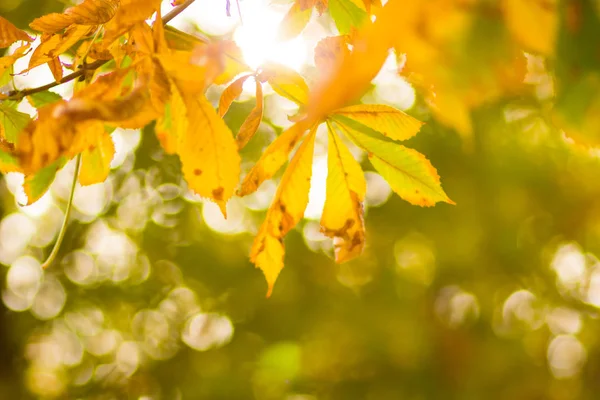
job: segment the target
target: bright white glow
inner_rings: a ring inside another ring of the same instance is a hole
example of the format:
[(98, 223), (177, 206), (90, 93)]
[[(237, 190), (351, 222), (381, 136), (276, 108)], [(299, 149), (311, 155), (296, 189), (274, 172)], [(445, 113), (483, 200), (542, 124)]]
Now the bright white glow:
[(247, 218), (242, 199), (236, 198), (231, 198), (227, 204), (227, 219), (225, 219), (217, 204), (207, 201), (203, 204), (202, 215), (205, 222), (210, 229), (216, 232), (224, 234), (236, 234), (244, 232)]
[(315, 157), (313, 164), (313, 172), (311, 178), (311, 185), (309, 195), (309, 201), (304, 216), (308, 219), (320, 219), (326, 198), (326, 183), (328, 167), (327, 166), (327, 157)]
[[(241, 47), (245, 61), (250, 67), (256, 68), (267, 61), (271, 61), (286, 65), (298, 71), (307, 62), (307, 55), (306, 44), (301, 36), (285, 42), (278, 40), (278, 32), (281, 21), (285, 15), (286, 9), (275, 8), (265, 0), (256, 0), (240, 2), (243, 19), (243, 24), (237, 27), (234, 34), (234, 40)], [(232, 4), (232, 18), (235, 18), (235, 8)]]
[(548, 347), (547, 353), (550, 369), (555, 377), (561, 379), (568, 378), (578, 374), (585, 363), (587, 358), (587, 353), (585, 348), (577, 338), (571, 335), (557, 335), (550, 343)]
[(397, 62), (394, 52), (390, 52), (389, 56), (378, 74), (373, 81), (376, 85), (376, 93), (379, 98), (385, 102), (392, 104), (404, 110), (413, 107), (415, 100), (415, 92), (411, 85), (398, 74)]

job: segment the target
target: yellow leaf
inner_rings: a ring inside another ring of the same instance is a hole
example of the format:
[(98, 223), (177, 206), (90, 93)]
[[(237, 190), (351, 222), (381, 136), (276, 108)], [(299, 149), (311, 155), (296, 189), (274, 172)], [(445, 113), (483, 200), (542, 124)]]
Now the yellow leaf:
[(324, 13), (327, 9), (328, 7), (328, 0), (296, 0), (296, 4), (298, 4), (300, 9), (303, 10), (310, 9), (314, 7), (316, 8), (319, 14), (320, 15)]
[(109, 44), (108, 50), (114, 59), (117, 67), (121, 67), (122, 66), (122, 62), (126, 55), (125, 52), (124, 48), (119, 41), (120, 40), (115, 40), (110, 46)]
[(366, 183), (362, 169), (350, 152), (328, 124), (329, 133), (328, 156), (328, 170), (326, 190), (326, 199), (321, 220), (322, 232), (327, 235), (334, 238), (335, 260), (339, 263), (351, 260), (361, 254), (365, 241), (365, 234), (363, 216), (363, 207), (362, 203), (366, 190)]
[(24, 56), (29, 53), (30, 48), (30, 44), (28, 43), (16, 49), (12, 55), (8, 55), (0, 58), (0, 76), (2, 76), (7, 69), (13, 66), (16, 60)]
[(374, 105), (365, 104), (359, 105), (349, 106), (335, 111), (332, 115), (342, 115), (352, 119), (367, 127), (395, 140), (406, 140), (417, 134), (423, 124), (422, 122), (403, 112), (390, 106), (384, 105)]
[(296, 103), (301, 106), (307, 105), (309, 91), (306, 82), (302, 76), (292, 69), (283, 65), (275, 63), (267, 63), (260, 68), (262, 69), (259, 78), (262, 82), (267, 81), (276, 93)]
[(502, 0), (502, 6), (507, 26), (512, 34), (527, 50), (537, 52), (549, 56), (553, 54), (558, 26), (557, 0)]
[(435, 93), (435, 96), (428, 96), (426, 100), (436, 118), (442, 123), (454, 129), (466, 138), (470, 138), (472, 133), (472, 125), (470, 111), (469, 107), (465, 103), (453, 90), (440, 90)]
[(279, 25), (278, 37), (283, 41), (292, 39), (300, 34), (304, 29), (310, 20), (312, 15), (312, 8), (308, 8), (303, 10), (300, 7), (299, 3), (294, 3)]
[(84, 186), (99, 183), (105, 181), (109, 174), (110, 170), (110, 164), (114, 156), (115, 151), (114, 144), (110, 135), (104, 131), (104, 127), (101, 122), (95, 121), (94, 125), (90, 128), (95, 130), (89, 134), (98, 139), (91, 146), (82, 152), (81, 166), (78, 179), (80, 184)]
[(258, 161), (249, 172), (244, 179), (239, 190), (238, 195), (245, 196), (255, 192), (264, 181), (272, 178), (288, 159), (290, 153), (299, 141), (306, 130), (306, 126), (302, 122), (298, 122), (286, 130), (269, 145)]
[(26, 127), (19, 135), (15, 148), (15, 154), (17, 157), (25, 175), (31, 175), (56, 161), (67, 149), (70, 145), (76, 132), (73, 126), (68, 124), (66, 119), (57, 120), (52, 117), (52, 113), (58, 105), (66, 103), (65, 101), (60, 101), (38, 109), (38, 119), (31, 122)]
[(102, 99), (109, 100), (118, 97), (123, 93), (124, 87), (124, 82), (133, 75), (133, 69), (129, 67), (111, 71), (111, 72), (100, 75), (90, 84), (84, 87), (75, 94), (79, 97), (83, 97), (92, 99)]
[(85, 0), (84, 2), (74, 7), (68, 8), (63, 14), (53, 13), (36, 19), (29, 25), (32, 29), (46, 33), (54, 33), (67, 27), (73, 24), (84, 25), (98, 25), (103, 24), (111, 20), (115, 15), (120, 4), (120, 0)]
[(74, 25), (68, 28), (64, 34), (55, 34), (51, 36), (42, 35), (42, 43), (33, 52), (28, 68), (25, 72), (45, 63), (51, 62), (56, 57), (64, 53), (84, 37), (96, 30), (95, 26)]
[(236, 140), (239, 149), (242, 149), (251, 139), (259, 128), (263, 115), (263, 95), (262, 86), (260, 82), (256, 79), (256, 105), (251, 112), (242, 125), (237, 135)]
[(207, 86), (211, 83), (210, 76), (214, 77), (218, 71), (219, 65), (212, 61), (202, 66), (192, 63), (192, 53), (187, 51), (173, 51), (167, 53), (155, 55), (155, 57), (160, 63), (169, 77), (174, 80), (179, 90), (188, 94), (203, 94)]
[(30, 37), (24, 32), (16, 27), (10, 22), (1, 16), (0, 17), (0, 48), (4, 48), (8, 47), (12, 44), (17, 41), (25, 41), (30, 42), (34, 39)]
[(127, 31), (135, 23), (144, 21), (151, 17), (154, 12), (160, 9), (161, 0), (121, 0), (120, 5), (113, 19), (105, 25), (105, 32), (104, 39), (108, 44), (112, 44), (115, 40)]
[(151, 66), (150, 66), (149, 70), (151, 74), (151, 78), (148, 86), (150, 94), (150, 99), (154, 108), (158, 113), (162, 113), (166, 104), (171, 96), (170, 82), (166, 73), (159, 62), (154, 59), (147, 59)]
[(366, 151), (373, 166), (390, 185), (393, 191), (405, 200), (412, 204), (426, 207), (434, 205), (438, 202), (446, 202), (450, 204), (456, 204), (446, 195), (441, 186), (440, 179), (435, 168), (431, 164), (421, 153), (398, 144), (382, 140), (360, 132), (347, 125), (336, 122), (345, 134), (357, 145)]
[(267, 215), (252, 246), (250, 257), (252, 262), (264, 272), (268, 285), (268, 292), (266, 296), (270, 296), (275, 282), (284, 265), (283, 261), (284, 253), (283, 237), (302, 219), (308, 200), (310, 185), (316, 129), (316, 125), (303, 142), (284, 173), (273, 202), (268, 210)]
[(59, 31), (68, 27), (73, 24), (73, 18), (65, 14), (52, 13), (35, 19), (31, 22), (29, 26), (33, 29), (42, 32), (51, 34)]
[(369, 13), (371, 13), (372, 8), (380, 8), (382, 7), (381, 0), (361, 0), (363, 1), (365, 10)]
[(29, 123), (19, 135), (15, 148), (15, 154), (25, 175), (34, 175), (39, 171), (51, 165), (62, 157), (69, 159), (89, 147), (97, 139), (88, 133), (96, 131), (89, 127), (98, 122), (86, 120), (75, 124), (68, 116), (59, 114), (61, 109), (67, 107), (67, 102), (62, 100), (42, 107), (38, 109), (38, 119)]
[(239, 181), (240, 167), (240, 157), (231, 131), (204, 96), (193, 96), (182, 94), (187, 111), (188, 128), (179, 139), (178, 151), (182, 164), (183, 174), (189, 186), (193, 191), (201, 196), (209, 198), (217, 203), (226, 216), (225, 206), (228, 199), (232, 196)]
[[(139, 83), (136, 88), (127, 95), (117, 99), (99, 101), (100, 99), (86, 97), (77, 95), (67, 102), (60, 105), (54, 112), (54, 118), (66, 117), (72, 122), (76, 122), (95, 119), (107, 122), (118, 122), (121, 127), (125, 121), (130, 120), (145, 110), (146, 106), (151, 106), (150, 101), (150, 94), (148, 89), (144, 83)], [(133, 128), (129, 125), (128, 128)]]
[(155, 48), (155, 53), (166, 53), (169, 48), (165, 36), (165, 32), (162, 17), (160, 12), (158, 12), (156, 20), (154, 22), (152, 30), (153, 30), (153, 36)]
[(328, 114), (361, 97), (369, 86), (372, 79), (377, 75), (388, 55), (388, 51), (394, 44), (393, 40), (403, 17), (404, 2), (397, 0), (390, 0), (378, 12), (374, 23), (364, 23), (353, 41), (353, 49), (341, 62), (336, 70), (332, 73), (321, 77), (316, 86), (315, 90), (311, 91), (310, 100), (308, 104), (308, 120), (313, 123), (321, 120)]
[(144, 22), (138, 22), (131, 28), (130, 33), (130, 39), (134, 44), (135, 51), (140, 53), (144, 55), (150, 55), (154, 53), (154, 41), (152, 31), (150, 27)]
[(44, 64), (52, 60), (51, 52), (60, 45), (61, 41), (61, 35), (55, 35), (49, 36), (43, 35), (41, 39), (41, 43), (33, 52), (29, 62), (28, 68), (20, 73), (25, 73), (37, 66)]
[(57, 56), (47, 63), (51, 71), (54, 78), (57, 82), (61, 80), (63, 76), (63, 67), (61, 62), (58, 56)]
[(180, 139), (187, 133), (188, 127), (188, 122), (186, 112), (186, 107), (181, 96), (176, 88), (172, 85), (171, 90), (171, 96), (170, 100), (167, 104), (165, 114), (158, 119), (155, 128), (155, 132), (159, 141), (164, 149), (169, 154), (174, 154), (178, 152)]
[(251, 75), (244, 75), (231, 83), (222, 93), (220, 97), (218, 110), (221, 117), (225, 115), (233, 102), (236, 98), (240, 96), (243, 90), (243, 85), (245, 82)]
[(339, 67), (345, 58), (347, 58), (350, 53), (348, 35), (327, 37), (319, 41), (315, 49), (315, 53), (314, 57), (315, 65), (321, 75), (327, 76), (335, 72)]
[(223, 62), (223, 68), (221, 74), (214, 79), (214, 84), (223, 84), (228, 82), (239, 74), (252, 71), (250, 67), (243, 62), (243, 55), (241, 50), (233, 40), (223, 40), (219, 42), (219, 47), (222, 54)]

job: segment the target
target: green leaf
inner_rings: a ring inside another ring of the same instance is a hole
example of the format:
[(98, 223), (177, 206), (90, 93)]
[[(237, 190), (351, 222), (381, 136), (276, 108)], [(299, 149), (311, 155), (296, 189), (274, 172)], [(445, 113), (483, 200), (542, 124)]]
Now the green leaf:
[(374, 129), (355, 120), (344, 115), (337, 114), (333, 114), (328, 118), (332, 121), (336, 123), (352, 130), (363, 134), (373, 139), (378, 140), (384, 143), (388, 143), (392, 144), (395, 143), (393, 139), (391, 139), (380, 132)]
[(6, 103), (2, 103), (0, 106), (0, 136), (10, 143), (16, 143), (19, 133), (29, 124), (31, 120), (28, 114), (22, 113), (6, 105)]
[(46, 105), (51, 104), (58, 101), (62, 99), (61, 95), (48, 91), (43, 92), (35, 93), (26, 97), (32, 106), (38, 109)]
[(336, 110), (331, 117), (340, 116), (346, 117), (370, 130), (374, 130), (391, 139), (401, 141), (409, 139), (418, 133), (423, 124), (422, 122), (407, 114), (402, 111), (386, 105), (378, 104), (360, 104), (346, 107)]
[(356, 5), (350, 0), (329, 0), (329, 12), (336, 25), (336, 26), (340, 33), (345, 35), (351, 33), (351, 27), (359, 27), (367, 17), (367, 13)]
[[(14, 67), (10, 66), (0, 73), (0, 87), (4, 86), (11, 82), (12, 78), (13, 68)], [(2, 71), (1, 68), (0, 71)]]
[(5, 152), (0, 150), (0, 171), (7, 172), (19, 171), (19, 165), (18, 160), (8, 153)]
[(57, 172), (65, 163), (65, 158), (62, 157), (50, 165), (40, 170), (34, 174), (26, 176), (24, 181), (23, 188), (28, 199), (27, 206), (35, 202), (45, 194), (54, 180)]
[(414, 205), (425, 206), (432, 206), (439, 202), (444, 202), (455, 204), (442, 189), (439, 177), (436, 170), (426, 158), (420, 153), (391, 141), (374, 137), (358, 131), (347, 125), (337, 122), (336, 125), (358, 146), (367, 152), (373, 166), (390, 185), (393, 191), (405, 200)]

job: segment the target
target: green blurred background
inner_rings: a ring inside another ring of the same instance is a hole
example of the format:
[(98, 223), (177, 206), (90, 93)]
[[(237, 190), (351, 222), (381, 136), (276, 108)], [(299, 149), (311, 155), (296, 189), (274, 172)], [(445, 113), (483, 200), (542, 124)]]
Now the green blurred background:
[[(76, 191), (74, 215), (56, 265), (42, 274), (38, 264), (48, 254), (62, 220), (73, 166), (67, 166), (59, 175), (49, 194), (32, 207), (20, 208), (14, 200), (20, 177), (9, 174), (0, 181), (0, 275), (0, 399), (274, 399), (297, 400), (336, 399), (596, 399), (600, 397), (600, 260), (600, 173), (599, 150), (578, 145), (550, 123), (542, 94), (505, 97), (472, 109), (473, 135), (463, 137), (432, 118), (423, 99), (405, 100), (415, 94), (407, 83), (394, 86), (384, 80), (366, 97), (405, 108), (428, 124), (407, 144), (425, 154), (438, 169), (445, 190), (458, 205), (418, 208), (398, 199), (364, 159), (368, 183), (366, 211), (367, 246), (363, 257), (340, 266), (333, 263), (331, 241), (319, 233), (318, 215), (307, 211), (307, 219), (286, 239), (286, 263), (270, 299), (265, 299), (266, 285), (261, 272), (248, 261), (249, 247), (274, 193), (275, 182), (267, 182), (255, 196), (231, 201), (227, 223), (215, 207), (187, 193), (176, 157), (165, 155), (149, 127), (140, 132), (116, 131), (114, 138), (119, 156), (108, 182)], [(272, 94), (266, 101), (267, 115), (260, 132), (243, 154), (246, 172), (281, 128), (288, 105)], [(0, 14), (22, 27), (39, 15), (63, 9), (64, 3), (52, 0), (2, 0)], [(252, 98), (234, 105), (226, 120), (235, 132), (253, 106)], [(317, 167), (322, 166), (327, 144), (317, 142)], [(575, 59), (556, 54), (557, 66)], [(598, 32), (596, 14), (587, 32)], [(557, 46), (572, 55), (577, 52), (563, 43)], [(596, 58), (587, 69), (597, 75)], [(208, 92), (213, 102), (222, 88)], [(599, 36), (590, 34), (588, 45), (593, 46)]]

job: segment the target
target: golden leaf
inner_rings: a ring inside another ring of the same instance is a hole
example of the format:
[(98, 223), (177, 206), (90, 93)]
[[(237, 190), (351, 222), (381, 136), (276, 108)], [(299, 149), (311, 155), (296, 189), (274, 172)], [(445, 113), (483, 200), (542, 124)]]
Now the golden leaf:
[(300, 7), (300, 3), (295, 2), (284, 17), (279, 26), (278, 35), (282, 41), (289, 40), (294, 38), (302, 32), (310, 20), (312, 15), (312, 8), (308, 8), (303, 10)]
[(53, 59), (65, 52), (83, 38), (96, 30), (95, 26), (74, 25), (68, 28), (64, 34), (55, 34), (51, 36), (45, 35), (42, 36), (42, 42), (34, 51), (30, 60), (28, 68), (25, 72), (45, 63), (52, 62)]
[(322, 14), (327, 10), (328, 6), (328, 0), (296, 0), (296, 4), (298, 4), (300, 9), (302, 10), (306, 10), (315, 7), (319, 13), (320, 16)]
[(344, 60), (350, 53), (348, 45), (349, 45), (349, 40), (347, 35), (327, 37), (319, 41), (315, 49), (315, 53), (314, 57), (315, 65), (321, 75), (328, 75), (333, 73), (337, 70)]
[(403, 112), (390, 106), (384, 105), (376, 105), (364, 104), (351, 106), (336, 110), (332, 115), (334, 119), (336, 115), (341, 115), (352, 119), (367, 127), (395, 140), (406, 140), (417, 134), (423, 124), (422, 122)]
[(120, 6), (112, 19), (105, 26), (105, 31), (104, 40), (108, 46), (113, 43), (116, 39), (129, 30), (130, 27), (138, 22), (144, 21), (151, 17), (153, 13), (160, 9), (161, 0), (120, 0)]
[(214, 84), (223, 84), (228, 82), (239, 74), (252, 71), (250, 67), (243, 62), (243, 55), (241, 50), (233, 40), (222, 40), (219, 42), (219, 46), (223, 59), (223, 69), (220, 75), (217, 76), (214, 80)]
[(194, 47), (191, 60), (195, 64), (204, 67), (212, 73), (208, 75), (212, 83), (219, 84), (225, 84), (241, 73), (249, 72), (252, 70), (243, 62), (242, 51), (233, 40), (221, 40), (217, 42), (205, 43), (199, 44)]
[(291, 68), (280, 64), (270, 62), (261, 66), (261, 71), (259, 78), (262, 82), (267, 81), (271, 86), (275, 92), (284, 97), (285, 97), (301, 106), (303, 106), (307, 104), (309, 92), (308, 87), (303, 77)]
[(24, 56), (29, 53), (30, 48), (30, 44), (28, 43), (16, 49), (12, 55), (8, 55), (0, 58), (0, 77), (4, 74), (6, 70), (13, 66), (16, 60)]
[[(150, 101), (150, 94), (146, 84), (142, 81), (137, 84), (135, 89), (125, 96), (117, 99), (99, 101), (95, 98), (89, 98), (78, 94), (68, 101), (62, 104), (54, 110), (54, 118), (66, 117), (72, 122), (78, 122), (93, 119), (109, 122), (118, 122), (120, 126), (124, 126), (126, 121), (130, 120), (145, 110), (145, 106), (151, 106)], [(133, 128), (131, 125), (126, 128)]]
[(275, 174), (288, 159), (290, 153), (299, 141), (306, 130), (306, 125), (302, 122), (298, 122), (286, 130), (269, 145), (258, 161), (248, 173), (241, 184), (241, 188), (238, 192), (238, 195), (245, 196), (255, 192), (264, 181), (272, 178)]
[(84, 25), (98, 25), (103, 24), (111, 20), (115, 15), (120, 4), (120, 0), (85, 0), (84, 2), (74, 7), (68, 8), (63, 14), (53, 13), (35, 19), (30, 25), (31, 29), (46, 33), (54, 33), (68, 27), (73, 24)]
[(82, 152), (81, 165), (78, 178), (79, 182), (82, 186), (99, 183), (105, 181), (109, 174), (110, 170), (110, 164), (114, 156), (115, 151), (114, 144), (110, 135), (104, 131), (104, 127), (101, 122), (97, 121), (88, 129), (93, 129), (93, 132), (89, 132), (92, 137), (96, 138), (95, 142)]
[(152, 105), (146, 77), (138, 77), (133, 90), (124, 93), (121, 84), (130, 71), (118, 70), (99, 78), (84, 89), (78, 92), (68, 101), (62, 100), (40, 108), (38, 112), (38, 119), (29, 124), (19, 136), (16, 146), (16, 154), (26, 174), (31, 174), (51, 164), (62, 156), (70, 158), (84, 150), (94, 143), (94, 138), (87, 134), (89, 125), (101, 121), (122, 127), (140, 128), (158, 116)]
[(167, 75), (162, 66), (156, 59), (147, 59), (151, 66), (149, 70), (152, 76), (148, 85), (151, 102), (154, 108), (158, 113), (162, 113), (166, 104), (169, 100), (171, 93), (170, 82)]
[(186, 107), (180, 94), (176, 87), (172, 86), (170, 100), (167, 104), (165, 113), (157, 121), (155, 128), (155, 132), (159, 141), (164, 149), (169, 154), (174, 154), (178, 152), (180, 139), (187, 133), (188, 127), (188, 122), (186, 112)]
[(284, 251), (283, 238), (302, 218), (307, 205), (310, 187), (316, 125), (303, 142), (291, 161), (282, 178), (273, 202), (268, 211), (265, 219), (253, 243), (250, 256), (252, 262), (263, 271), (268, 285), (267, 298), (271, 294), (275, 282), (284, 265)]
[(365, 241), (365, 235), (362, 204), (366, 191), (366, 183), (362, 169), (350, 152), (328, 124), (329, 133), (328, 156), (328, 171), (326, 189), (326, 199), (321, 220), (322, 232), (327, 235), (334, 238), (335, 260), (339, 263), (351, 260), (361, 254)]
[(226, 202), (232, 196), (239, 181), (240, 167), (241, 162), (233, 136), (230, 130), (208, 101), (203, 95), (197, 96), (186, 95), (182, 93), (187, 112), (188, 128), (179, 139), (178, 151), (182, 164), (183, 174), (189, 186), (193, 191), (201, 196), (209, 198), (217, 203), (226, 216)]
[(25, 175), (34, 175), (39, 171), (51, 165), (62, 157), (71, 158), (85, 149), (95, 140), (89, 133), (88, 126), (96, 121), (84, 121), (76, 124), (64, 115), (54, 115), (58, 111), (67, 106), (67, 101), (61, 100), (38, 109), (38, 119), (30, 122), (19, 135), (15, 147), (14, 155), (17, 157)]
[(40, 44), (33, 52), (29, 62), (28, 68), (20, 73), (25, 73), (37, 66), (42, 65), (52, 60), (51, 52), (60, 45), (61, 41), (61, 35), (42, 35)]
[(251, 112), (242, 125), (236, 137), (236, 141), (239, 149), (242, 149), (251, 139), (257, 131), (262, 120), (263, 114), (263, 95), (262, 86), (260, 82), (256, 79), (256, 105)]
[(527, 50), (537, 52), (549, 56), (553, 54), (558, 25), (558, 17), (556, 0), (503, 0), (502, 5), (507, 27), (515, 38), (523, 44)]
[(164, 53), (168, 52), (168, 45), (165, 36), (165, 31), (161, 14), (162, 13), (158, 12), (152, 28), (153, 32), (153, 36), (155, 48), (155, 53)]
[(182, 92), (189, 94), (199, 94), (203, 93), (208, 85), (213, 82), (210, 80), (219, 73), (220, 67), (217, 61), (212, 59), (202, 66), (192, 63), (192, 53), (188, 51), (180, 51), (172, 50), (167, 53), (154, 55), (160, 63), (169, 77), (173, 79), (178, 89)]
[(243, 85), (245, 82), (251, 75), (244, 75), (231, 83), (222, 93), (220, 97), (218, 110), (221, 117), (225, 115), (233, 102), (236, 98), (240, 96), (243, 90)]
[(155, 49), (154, 42), (153, 34), (151, 28), (144, 22), (138, 22), (131, 28), (130, 33), (130, 39), (134, 44), (135, 51), (140, 53), (144, 55), (149, 55), (153, 54)]
[(393, 46), (395, 37), (404, 14), (404, 2), (396, 0), (387, 1), (385, 6), (378, 10), (377, 17), (373, 23), (364, 23), (361, 29), (357, 32), (353, 42), (353, 49), (347, 57), (345, 57), (334, 73), (329, 74), (320, 78), (315, 90), (311, 91), (308, 107), (308, 120), (312, 123), (322, 120), (326, 115), (343, 106), (358, 99), (368, 88), (372, 79), (377, 75), (388, 55), (388, 50)]
[(61, 62), (58, 56), (57, 56), (47, 63), (51, 71), (54, 78), (57, 82), (61, 80), (63, 76), (63, 67)]
[(29, 36), (23, 31), (14, 26), (11, 22), (0, 16), (0, 48), (4, 48), (8, 47), (12, 44), (17, 41), (25, 41), (30, 42), (34, 39)]

